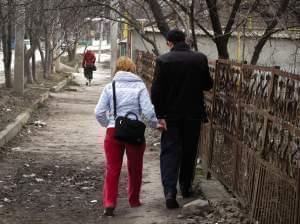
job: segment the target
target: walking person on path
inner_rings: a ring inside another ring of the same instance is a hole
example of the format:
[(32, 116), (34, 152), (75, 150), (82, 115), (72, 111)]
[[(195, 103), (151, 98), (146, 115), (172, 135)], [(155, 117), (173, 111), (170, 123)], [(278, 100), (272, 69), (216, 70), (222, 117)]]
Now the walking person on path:
[[(114, 105), (113, 96), (112, 83), (108, 83), (104, 88), (95, 110), (97, 119), (100, 124), (107, 128), (104, 143), (104, 148), (106, 163), (106, 171), (103, 189), (103, 197), (104, 215), (108, 216), (112, 216), (117, 203), (118, 187), (119, 178), (122, 165), (124, 151), (125, 153), (126, 151), (128, 171), (128, 195), (129, 205), (132, 207), (136, 207), (141, 205), (140, 194), (142, 179), (143, 159), (144, 152), (146, 147), (145, 143), (137, 145), (133, 144), (125, 143), (114, 138), (115, 128)], [(159, 127), (152, 103), (147, 89), (142, 79), (135, 74), (136, 67), (132, 60), (126, 57), (121, 57), (117, 60), (116, 69), (113, 79), (115, 86), (116, 106), (117, 116), (123, 116), (129, 112), (133, 112), (138, 116), (138, 120), (141, 120), (141, 114), (145, 117), (148, 122), (149, 126), (154, 128)]]
[(96, 59), (95, 54), (90, 50), (86, 50), (84, 54), (82, 64), (83, 69), (84, 67), (84, 75), (87, 81), (86, 80), (86, 85), (89, 86), (91, 85), (91, 82), (93, 78), (93, 71), (97, 70), (96, 69), (95, 63)]
[(163, 127), (164, 131), (162, 132), (161, 141), (160, 166), (162, 183), (166, 201), (166, 207), (169, 209), (178, 208), (179, 205), (176, 199), (177, 191), (176, 187), (179, 178), (180, 191), (183, 197), (189, 197), (193, 195), (192, 183), (193, 181), (196, 162), (198, 141), (200, 133), (201, 123), (207, 119), (203, 96), (203, 90), (210, 90), (213, 86), (213, 81), (210, 76), (207, 57), (201, 53), (192, 51), (185, 41), (185, 35), (182, 31), (174, 29), (168, 32), (167, 37), (167, 44), (171, 51), (157, 58), (154, 77), (151, 90), (151, 96), (155, 109), (159, 124)]

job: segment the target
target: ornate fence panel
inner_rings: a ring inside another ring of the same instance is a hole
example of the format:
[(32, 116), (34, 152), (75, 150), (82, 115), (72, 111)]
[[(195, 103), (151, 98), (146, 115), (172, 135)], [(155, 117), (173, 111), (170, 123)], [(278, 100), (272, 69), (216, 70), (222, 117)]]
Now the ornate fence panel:
[[(252, 221), (261, 224), (300, 224), (300, 174), (299, 170), (300, 152), (300, 75), (284, 72), (277, 68), (241, 64), (226, 60), (219, 60), (215, 63), (209, 63), (211, 73), (214, 78), (215, 82), (213, 91), (205, 94), (205, 100), (210, 122), (202, 126), (201, 135), (199, 143), (199, 152), (204, 168), (230, 189), (249, 210)], [(155, 58), (148, 53), (137, 52), (137, 64), (139, 73), (149, 84), (152, 79)]]
[(299, 223), (299, 179), (299, 168), (297, 163), (300, 151), (300, 134), (299, 129), (300, 109), (300, 76), (284, 72), (275, 68), (240, 64), (225, 60), (218, 60), (216, 64), (215, 82), (211, 124), (212, 139), (209, 154), (210, 162), (208, 166), (208, 170), (234, 192), (241, 202), (250, 209), (252, 220), (264, 224), (294, 224)]

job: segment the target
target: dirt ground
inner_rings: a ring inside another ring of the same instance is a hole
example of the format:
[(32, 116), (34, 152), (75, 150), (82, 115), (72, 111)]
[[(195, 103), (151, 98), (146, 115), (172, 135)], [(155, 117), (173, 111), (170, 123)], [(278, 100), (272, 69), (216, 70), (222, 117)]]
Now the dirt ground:
[[(126, 191), (126, 161), (125, 159), (120, 180), (118, 205), (115, 218), (108, 218), (102, 217), (101, 192), (104, 170), (103, 139), (106, 130), (100, 127), (94, 118), (94, 108), (103, 87), (110, 79), (109, 69), (98, 69), (91, 87), (86, 87), (82, 74), (75, 74), (75, 83), (63, 92), (52, 94), (48, 102), (35, 113), (29, 123), (16, 138), (3, 148), (0, 154), (0, 224), (107, 224), (111, 223), (122, 224), (151, 224), (170, 223), (174, 224), (185, 223), (246, 223), (242, 215), (236, 213), (236, 222), (226, 221), (227, 207), (219, 204), (224, 211), (225, 215), (216, 210), (204, 215), (187, 217), (181, 215), (181, 209), (170, 211), (165, 208), (164, 200), (160, 181), (159, 164), (159, 132), (147, 130), (148, 147), (144, 159), (144, 173), (142, 191), (143, 206), (136, 208), (130, 208), (127, 202)], [(179, 197), (179, 201), (181, 205), (189, 202)], [(41, 121), (40, 125), (33, 124), (36, 121)]]
[(59, 73), (61, 74), (53, 74), (50, 78), (46, 80), (40, 78), (39, 83), (28, 85), (24, 92), (24, 96), (21, 97), (16, 95), (13, 91), (13, 89), (0, 88), (0, 131), (5, 128), (7, 124), (11, 122), (22, 112), (28, 108), (35, 100), (39, 99), (40, 96), (48, 90), (46, 89), (55, 86), (59, 82), (63, 80), (66, 77), (70, 74), (65, 74)]

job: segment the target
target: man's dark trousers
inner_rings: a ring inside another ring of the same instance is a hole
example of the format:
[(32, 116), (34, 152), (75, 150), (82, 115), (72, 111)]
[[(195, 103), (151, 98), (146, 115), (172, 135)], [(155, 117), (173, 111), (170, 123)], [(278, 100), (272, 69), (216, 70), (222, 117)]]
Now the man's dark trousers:
[(201, 121), (197, 119), (182, 119), (175, 121), (167, 121), (167, 131), (162, 132), (161, 143), (160, 165), (161, 171), (161, 175), (165, 196), (172, 197), (176, 198), (177, 191), (176, 187), (179, 176), (179, 182), (181, 190), (190, 188), (193, 181), (197, 155), (198, 141), (200, 133)]

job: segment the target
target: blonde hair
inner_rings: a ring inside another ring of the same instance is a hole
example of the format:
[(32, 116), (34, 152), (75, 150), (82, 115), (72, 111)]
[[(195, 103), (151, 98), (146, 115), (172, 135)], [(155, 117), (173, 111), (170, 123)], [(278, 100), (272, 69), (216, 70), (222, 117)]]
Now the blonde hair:
[(116, 65), (114, 73), (115, 74), (119, 71), (125, 71), (129, 72), (136, 73), (136, 66), (134, 62), (129, 58), (125, 56), (122, 56), (117, 59)]

